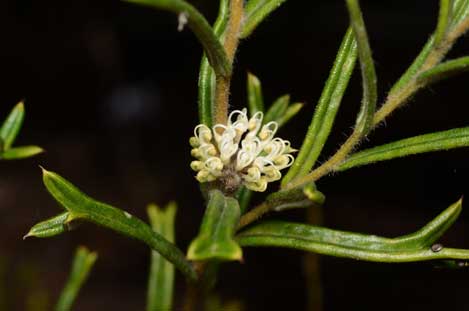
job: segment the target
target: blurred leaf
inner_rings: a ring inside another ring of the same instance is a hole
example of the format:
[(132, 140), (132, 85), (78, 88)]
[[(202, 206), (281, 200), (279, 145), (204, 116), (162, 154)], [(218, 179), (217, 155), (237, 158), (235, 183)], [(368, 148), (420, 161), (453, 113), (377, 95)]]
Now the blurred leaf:
[(12, 110), (8, 116), (3, 123), (0, 129), (0, 138), (3, 144), (3, 150), (7, 150), (11, 147), (15, 140), (20, 130), (23, 123), (24, 117), (24, 106), (23, 102), (19, 102)]
[(375, 236), (333, 230), (309, 225), (276, 221), (267, 221), (254, 226), (240, 233), (237, 237), (241, 246), (272, 247), (281, 247), (298, 249), (338, 257), (344, 257), (353, 259), (380, 262), (407, 262), (440, 259), (469, 259), (469, 250), (446, 248), (439, 245), (432, 245), (451, 225), (455, 221), (461, 210), (461, 201), (458, 201), (419, 231), (413, 234), (392, 239)]
[(278, 123), (278, 120), (282, 117), (283, 117), (287, 110), (290, 102), (290, 97), (289, 95), (285, 95), (280, 97), (271, 105), (264, 117), (264, 119), (263, 123), (267, 123), (271, 121), (274, 121)]
[(231, 64), (228, 60), (225, 50), (219, 39), (205, 18), (195, 7), (183, 0), (123, 0), (130, 3), (134, 3), (151, 7), (157, 9), (167, 10), (179, 14), (186, 14), (188, 22), (187, 25), (194, 33), (202, 45), (210, 63), (217, 75), (228, 76), (231, 74)]
[(383, 161), (406, 156), (416, 154), (435, 151), (446, 150), (469, 146), (469, 127), (464, 128), (460, 128), (439, 132), (422, 135), (397, 141), (395, 142), (375, 147), (356, 153), (351, 156), (338, 166), (337, 171), (343, 171), (355, 167), (381, 161)]
[(453, 269), (451, 270), (467, 268), (469, 265), (469, 263), (465, 261), (457, 260), (441, 260), (443, 261), (436, 262), (434, 265), (435, 268), (444, 269)]
[(45, 151), (41, 148), (37, 146), (21, 146), (19, 147), (14, 147), (7, 150), (2, 153), (0, 153), (0, 159), (7, 160), (14, 160), (28, 158), (44, 152)]
[[(151, 259), (151, 264), (148, 283), (147, 302), (147, 311), (171, 310), (172, 308), (174, 281), (174, 266), (163, 258), (158, 252), (152, 250)], [(176, 203), (172, 202), (163, 210), (154, 205), (148, 206), (147, 211), (150, 221), (152, 227), (155, 232), (160, 234), (170, 242), (174, 244), (175, 226), (175, 218), (177, 207)]]
[(331, 131), (338, 109), (356, 63), (357, 55), (357, 45), (350, 27), (346, 32), (327, 81), (320, 98), (303, 144), (295, 161), (282, 181), (282, 187), (298, 176), (304, 175), (308, 173), (314, 165), (321, 152), (326, 141)]
[(192, 241), (189, 247), (187, 257), (191, 260), (206, 260), (210, 259), (227, 260), (242, 260), (242, 250), (233, 238), (234, 232), (239, 220), (240, 214), (239, 204), (234, 198), (226, 197), (218, 190), (212, 190), (209, 194), (209, 200), (202, 222), (198, 236)]
[(375, 69), (371, 51), (368, 40), (368, 36), (366, 30), (358, 0), (346, 0), (352, 27), (354, 35), (357, 41), (358, 52), (361, 68), (363, 93), (362, 104), (355, 124), (354, 133), (357, 133), (360, 137), (367, 135), (372, 126), (374, 113), (376, 108), (377, 98), (377, 81)]
[(191, 264), (185, 258), (181, 251), (173, 244), (160, 235), (154, 232), (146, 223), (126, 212), (106, 204), (94, 200), (83, 193), (69, 182), (57, 174), (43, 169), (43, 181), (50, 194), (68, 211), (69, 215), (65, 223), (67, 224), (75, 220), (81, 220), (88, 221), (115, 231), (124, 235), (146, 243), (149, 247), (158, 252), (169, 261), (173, 263), (184, 275), (190, 279), (196, 279), (196, 274)]
[(440, 0), (440, 5), (439, 16), (436, 30), (435, 31), (435, 36), (434, 43), (435, 45), (439, 45), (446, 35), (450, 25), (451, 25), (451, 21), (453, 12), (452, 13), (453, 7), (453, 0)]
[(284, 114), (279, 118), (277, 122), (278, 122), (279, 128), (283, 126), (292, 118), (303, 108), (304, 104), (302, 103), (294, 103), (289, 106)]
[(456, 59), (447, 61), (436, 66), (428, 70), (423, 72), (418, 76), (418, 80), (421, 84), (428, 85), (461, 73), (469, 71), (469, 56), (465, 56), (467, 57), (463, 57)]
[[(213, 106), (215, 103), (216, 81), (215, 73), (208, 60), (208, 59), (204, 53), (201, 63), (199, 72), (198, 89), (199, 117), (201, 125), (202, 123), (210, 127), (213, 125), (212, 122), (214, 110)], [(213, 28), (216, 36), (221, 40), (225, 32), (229, 17), (229, 0), (220, 0), (219, 12)]]
[(262, 93), (262, 88), (260, 80), (254, 75), (248, 72), (247, 83), (248, 103), (250, 116), (252, 117), (256, 112), (264, 112), (264, 105)]
[(70, 311), (73, 304), (81, 288), (85, 282), (97, 258), (97, 253), (88, 251), (85, 247), (79, 247), (76, 252), (73, 262), (72, 269), (70, 273), (69, 278), (61, 294), (55, 309), (57, 311)]
[(70, 216), (69, 212), (65, 212), (58, 215), (41, 222), (33, 226), (30, 230), (24, 237), (23, 239), (30, 237), (45, 238), (52, 237), (64, 233), (67, 229), (67, 220)]
[(243, 29), (241, 35), (242, 38), (245, 38), (249, 36), (265, 18), (267, 18), (273, 11), (281, 6), (286, 0), (249, 0), (246, 5), (245, 10), (245, 20)]

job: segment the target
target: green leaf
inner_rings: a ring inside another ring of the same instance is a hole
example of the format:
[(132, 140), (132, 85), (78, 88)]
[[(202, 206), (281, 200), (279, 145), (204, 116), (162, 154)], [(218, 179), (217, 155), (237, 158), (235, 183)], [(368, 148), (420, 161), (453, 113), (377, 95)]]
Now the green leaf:
[(244, 26), (241, 34), (241, 38), (245, 38), (249, 36), (265, 18), (267, 18), (273, 11), (281, 6), (286, 0), (249, 0), (246, 5), (245, 10), (245, 17)]
[[(148, 283), (147, 304), (147, 311), (167, 310), (171, 310), (172, 306), (174, 282), (174, 266), (163, 258), (158, 252), (152, 250), (151, 259), (151, 265)], [(147, 211), (152, 227), (155, 232), (160, 234), (170, 242), (174, 243), (175, 228), (174, 224), (177, 207), (176, 203), (172, 202), (163, 210), (154, 205), (148, 206)]]
[(0, 138), (3, 143), (3, 150), (7, 150), (11, 147), (15, 140), (20, 130), (23, 123), (24, 117), (24, 106), (23, 102), (19, 102), (12, 110), (8, 116), (3, 123), (0, 129)]
[(19, 147), (14, 147), (7, 150), (2, 153), (0, 153), (0, 159), (7, 160), (14, 160), (28, 158), (44, 152), (45, 151), (41, 148), (37, 146), (21, 146)]
[[(216, 80), (215, 73), (208, 60), (208, 59), (204, 53), (202, 59), (199, 73), (198, 88), (199, 117), (200, 123), (211, 127), (213, 118), (216, 88)], [(219, 12), (213, 28), (216, 36), (221, 40), (226, 29), (229, 18), (229, 0), (220, 0)]]
[(469, 250), (447, 248), (432, 244), (454, 223), (461, 210), (461, 201), (458, 201), (422, 229), (413, 234), (396, 238), (385, 238), (372, 235), (367, 235), (334, 230), (309, 225), (276, 221), (268, 221), (252, 227), (240, 233), (237, 237), (241, 246), (269, 247), (281, 247), (298, 249), (338, 257), (343, 257), (361, 260), (380, 262), (407, 262), (440, 259), (469, 259)]
[(260, 80), (256, 76), (251, 73), (248, 73), (247, 82), (248, 105), (249, 109), (250, 116), (253, 116), (257, 112), (264, 112), (264, 105), (262, 93), (262, 88)]
[(188, 22), (187, 25), (194, 33), (204, 48), (206, 54), (210, 63), (214, 69), (217, 75), (224, 76), (229, 76), (231, 73), (231, 64), (228, 60), (225, 50), (215, 33), (203, 15), (195, 8), (190, 4), (182, 0), (123, 0), (130, 3), (134, 3), (173, 12), (177, 14), (186, 14)]
[(469, 127), (464, 128), (460, 128), (439, 132), (422, 135), (401, 140), (391, 143), (361, 151), (352, 155), (336, 168), (339, 171), (343, 171), (351, 168), (376, 162), (383, 161), (406, 156), (416, 154), (435, 151), (446, 150), (469, 146)]
[(81, 220), (88, 221), (115, 231), (119, 233), (146, 243), (149, 247), (158, 252), (169, 261), (173, 263), (176, 267), (190, 279), (196, 279), (196, 274), (191, 264), (187, 261), (182, 253), (175, 245), (171, 243), (159, 234), (155, 233), (146, 223), (126, 212), (106, 204), (94, 200), (83, 193), (77, 188), (69, 182), (57, 174), (43, 169), (43, 181), (50, 194), (68, 211), (69, 216), (64, 224), (67, 224), (75, 220)]
[(64, 233), (67, 229), (67, 220), (70, 215), (67, 211), (58, 215), (41, 222), (33, 226), (27, 234), (22, 238), (25, 239), (29, 237), (46, 238), (55, 236)]
[(376, 108), (377, 98), (377, 81), (375, 69), (371, 51), (368, 40), (368, 36), (366, 30), (358, 0), (346, 0), (354, 35), (357, 41), (358, 51), (361, 68), (363, 92), (362, 104), (355, 124), (354, 133), (357, 133), (361, 136), (365, 136), (369, 131), (372, 126), (374, 113)]
[(440, 5), (439, 16), (438, 20), (437, 27), (434, 34), (435, 36), (434, 44), (439, 45), (443, 39), (444, 39), (451, 24), (453, 4), (453, 0), (440, 0)]
[(57, 311), (67, 311), (71, 310), (73, 304), (81, 288), (85, 282), (97, 258), (97, 253), (88, 251), (85, 247), (79, 247), (76, 252), (73, 262), (72, 269), (67, 282), (61, 294), (55, 309)]
[(288, 95), (284, 95), (277, 99), (268, 110), (264, 117), (264, 119), (263, 123), (267, 123), (271, 121), (274, 121), (278, 123), (278, 122), (285, 114), (288, 108), (290, 101), (290, 96)]
[(453, 17), (451, 23), (451, 27), (453, 28), (462, 22), (469, 14), (469, 0), (454, 0), (453, 7)]
[[(423, 65), (427, 60), (429, 55), (433, 50), (436, 45), (435, 40), (435, 34), (433, 34), (428, 40), (416, 58), (408, 69), (404, 73), (398, 81), (394, 84), (389, 93), (389, 97), (395, 94), (403, 88), (410, 80), (414, 79), (416, 75), (420, 73)], [(454, 0), (452, 11), (453, 12), (453, 16), (450, 22), (449, 28), (446, 32), (453, 29), (459, 25), (462, 20), (468, 16), (469, 12), (469, 0)]]
[(427, 41), (417, 57), (409, 67), (399, 79), (393, 86), (389, 92), (388, 98), (389, 97), (397, 93), (411, 80), (415, 78), (415, 75), (419, 73), (423, 64), (424, 64), (428, 57), (428, 56), (433, 49), (434, 43), (434, 36), (431, 36)]
[(198, 236), (190, 244), (187, 255), (188, 259), (193, 260), (206, 260), (210, 259), (227, 260), (242, 260), (242, 250), (233, 238), (234, 232), (239, 220), (240, 214), (239, 204), (234, 198), (226, 197), (218, 190), (212, 190), (209, 194), (209, 201), (202, 222)]
[(286, 111), (277, 121), (279, 128), (282, 127), (292, 118), (303, 108), (304, 104), (302, 103), (294, 103), (289, 106)]
[(327, 139), (330, 133), (339, 107), (344, 93), (347, 87), (357, 59), (357, 45), (350, 27), (344, 36), (333, 66), (316, 108), (312, 121), (305, 138), (303, 144), (295, 161), (282, 181), (282, 187), (295, 178), (307, 174), (311, 170), (320, 154)]
[(240, 214), (244, 214), (248, 207), (253, 194), (253, 192), (245, 187), (243, 186), (237, 191), (236, 196), (236, 198), (239, 203), (240, 209)]
[(456, 59), (447, 61), (436, 66), (428, 70), (421, 73), (418, 77), (419, 82), (424, 85), (428, 85), (461, 73), (469, 71), (469, 57), (465, 56), (467, 57), (463, 57)]

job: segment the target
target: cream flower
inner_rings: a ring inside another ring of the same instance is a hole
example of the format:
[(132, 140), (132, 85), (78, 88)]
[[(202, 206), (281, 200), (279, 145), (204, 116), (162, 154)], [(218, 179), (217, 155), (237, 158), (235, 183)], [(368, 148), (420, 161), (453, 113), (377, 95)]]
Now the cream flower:
[(202, 124), (195, 127), (194, 136), (190, 138), (190, 143), (193, 148), (190, 154), (198, 160), (191, 162), (191, 168), (197, 172), (196, 178), (200, 183), (220, 180), (230, 192), (235, 190), (242, 184), (252, 191), (265, 191), (269, 182), (281, 179), (281, 170), (290, 166), (294, 163), (294, 157), (290, 154), (295, 150), (290, 147), (290, 142), (274, 136), (278, 128), (278, 124), (272, 121), (262, 126), (263, 112), (258, 112), (249, 119), (247, 115), (247, 109), (233, 111), (229, 116), (227, 125), (217, 124), (211, 129)]

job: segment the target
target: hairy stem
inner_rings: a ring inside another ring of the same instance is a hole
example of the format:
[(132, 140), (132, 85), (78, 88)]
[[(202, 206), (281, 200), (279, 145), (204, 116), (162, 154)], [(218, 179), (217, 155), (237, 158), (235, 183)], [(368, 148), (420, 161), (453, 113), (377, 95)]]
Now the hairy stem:
[(469, 19), (464, 19), (458, 26), (451, 30), (438, 46), (433, 49), (420, 69), (406, 85), (394, 92), (390, 93), (381, 107), (376, 113), (373, 120), (373, 126), (375, 127), (379, 124), (397, 108), (406, 103), (413, 94), (426, 85), (419, 83), (417, 77), (423, 72), (434, 67), (436, 65), (440, 63), (454, 44), (456, 40), (466, 32), (469, 28)]
[[(418, 78), (421, 73), (439, 64), (454, 44), (456, 40), (466, 32), (469, 28), (469, 18), (467, 18), (450, 31), (438, 46), (434, 47), (419, 70), (414, 75), (405, 85), (395, 91), (390, 93), (381, 107), (374, 115), (373, 120), (372, 129), (376, 128), (384, 120), (395, 110), (407, 102), (409, 98), (426, 85), (419, 82)], [(289, 189), (294, 188), (309, 182), (316, 181), (335, 170), (340, 163), (342, 163), (353, 150), (361, 141), (364, 138), (355, 131), (354, 131), (336, 153), (324, 163), (307, 175), (298, 178), (287, 184), (283, 189)]]
[(239, 223), (237, 230), (239, 230), (244, 227), (255, 221), (267, 213), (272, 209), (271, 205), (265, 202), (257, 206), (247, 213), (242, 216)]
[[(230, 17), (227, 31), (225, 35), (224, 46), (227, 57), (231, 65), (232, 65), (239, 42), (240, 33), (243, 22), (244, 7), (243, 0), (231, 0), (230, 5)], [(229, 98), (231, 79), (231, 74), (225, 76), (217, 74), (216, 81), (215, 112), (214, 110), (215, 118), (215, 124), (226, 124), (228, 114)]]

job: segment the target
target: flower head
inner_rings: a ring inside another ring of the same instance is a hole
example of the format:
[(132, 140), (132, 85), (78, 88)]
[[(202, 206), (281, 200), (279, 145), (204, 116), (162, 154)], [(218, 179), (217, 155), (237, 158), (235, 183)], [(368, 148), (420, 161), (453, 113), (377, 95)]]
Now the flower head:
[(190, 138), (190, 143), (193, 148), (190, 154), (198, 160), (191, 162), (191, 168), (197, 172), (196, 179), (200, 182), (208, 182), (218, 180), (223, 182), (227, 190), (234, 191), (242, 184), (251, 190), (261, 192), (266, 190), (268, 182), (272, 182), (281, 179), (280, 170), (293, 165), (294, 157), (290, 154), (295, 150), (290, 147), (290, 142), (279, 138), (273, 138), (278, 128), (278, 124), (272, 121), (262, 125), (263, 113), (258, 111), (248, 120), (247, 109), (233, 111), (229, 116), (227, 125), (217, 124), (211, 129), (202, 124), (195, 127), (194, 136)]

